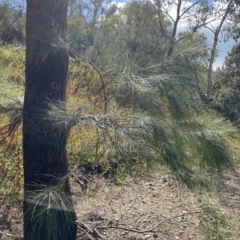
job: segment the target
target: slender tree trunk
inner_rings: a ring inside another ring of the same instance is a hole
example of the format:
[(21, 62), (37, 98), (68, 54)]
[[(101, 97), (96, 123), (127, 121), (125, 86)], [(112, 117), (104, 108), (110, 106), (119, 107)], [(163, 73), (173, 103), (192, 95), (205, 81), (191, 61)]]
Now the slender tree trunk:
[[(25, 95), (23, 113), (23, 140), (24, 162), (24, 239), (27, 240), (71, 240), (76, 239), (76, 216), (71, 202), (69, 182), (66, 176), (68, 173), (68, 168), (66, 152), (66, 146), (68, 131), (67, 129), (61, 129), (61, 134), (56, 134), (60, 130), (58, 125), (47, 119), (47, 112), (49, 109), (49, 102), (53, 103), (66, 102), (66, 95), (68, 64), (68, 52), (64, 45), (66, 33), (68, 0), (27, 0), (26, 33), (26, 74)], [(38, 198), (36, 193), (52, 187), (56, 187), (56, 195), (58, 191), (59, 196), (66, 196), (66, 199), (58, 200), (53, 198), (49, 189), (48, 201)], [(61, 209), (60, 204), (54, 204), (55, 200), (60, 201), (68, 207), (65, 209)]]
[(18, 15), (12, 22), (7, 29), (6, 33), (4, 33), (4, 38), (3, 43), (4, 47), (7, 43), (9, 36), (10, 31), (14, 23), (18, 21), (18, 20), (21, 16), (22, 15)]
[(212, 90), (213, 86), (212, 79), (212, 72), (213, 64), (215, 59), (217, 46), (218, 40), (219, 35), (222, 28), (223, 24), (225, 21), (227, 17), (230, 12), (231, 6), (233, 2), (233, 0), (230, 0), (228, 3), (228, 5), (218, 27), (217, 27), (215, 32), (214, 33), (214, 43), (212, 48), (211, 51), (209, 63), (208, 70), (208, 78), (207, 97), (209, 101), (212, 97)]
[(155, 4), (157, 8), (157, 13), (159, 26), (159, 30), (160, 30), (163, 37), (166, 37), (167, 36), (166, 31), (166, 27), (164, 27), (164, 16), (162, 12), (161, 5), (161, 3), (162, 5), (161, 0), (155, 0)]
[(214, 41), (213, 48), (211, 50), (210, 59), (208, 69), (208, 79), (207, 77), (208, 81), (207, 94), (207, 99), (210, 100), (212, 96), (212, 85), (213, 87), (212, 78), (212, 74), (213, 64), (216, 54), (217, 45), (218, 41), (219, 30), (219, 26), (217, 30), (215, 33), (214, 37)]
[(174, 24), (173, 29), (170, 41), (168, 42), (170, 42), (168, 51), (167, 55), (168, 57), (172, 54), (174, 47), (175, 42), (176, 40), (176, 36), (178, 24), (181, 17), (180, 16), (180, 12), (182, 4), (182, 0), (178, 0), (177, 9), (177, 14), (176, 19), (173, 24), (173, 26)]
[(172, 35), (169, 42), (170, 42), (167, 56), (169, 57), (172, 53), (174, 48), (174, 46), (176, 39), (177, 28), (179, 20), (179, 19), (178, 17), (174, 23), (174, 27), (173, 30)]
[(97, 22), (97, 17), (99, 16), (97, 16), (99, 12), (101, 6), (103, 2), (103, 0), (97, 0), (99, 1), (94, 1), (92, 2), (94, 6), (94, 10), (90, 25), (91, 25), (92, 28), (95, 27), (95, 26)]

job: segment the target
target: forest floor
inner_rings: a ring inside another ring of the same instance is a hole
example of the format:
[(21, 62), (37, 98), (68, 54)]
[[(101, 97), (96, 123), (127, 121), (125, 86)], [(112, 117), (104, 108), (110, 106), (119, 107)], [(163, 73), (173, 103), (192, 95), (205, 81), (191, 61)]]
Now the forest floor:
[[(174, 240), (227, 239), (240, 240), (240, 178), (233, 176), (226, 176), (219, 184), (218, 188), (215, 193), (211, 192), (197, 193), (185, 189), (174, 181), (169, 174), (163, 174), (152, 178), (140, 178), (133, 180), (126, 181), (125, 185), (115, 185), (110, 179), (106, 180), (95, 176), (88, 180), (88, 190), (82, 184), (85, 180), (81, 180), (80, 184), (74, 183), (72, 187), (73, 199), (77, 215), (78, 233), (78, 240), (106, 239), (107, 240), (154, 240), (158, 239), (163, 240)], [(12, 207), (7, 208), (2, 207), (0, 211), (0, 239), (5, 240), (18, 240), (22, 239), (22, 214), (20, 208)]]

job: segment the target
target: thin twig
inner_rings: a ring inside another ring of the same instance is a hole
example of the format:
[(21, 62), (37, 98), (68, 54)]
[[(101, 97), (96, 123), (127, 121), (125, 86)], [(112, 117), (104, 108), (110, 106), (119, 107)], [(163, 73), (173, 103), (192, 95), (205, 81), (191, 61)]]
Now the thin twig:
[[(102, 83), (102, 87), (104, 95), (104, 114), (107, 114), (107, 110), (108, 106), (107, 100), (106, 85), (101, 73), (100, 72), (96, 66), (89, 60), (83, 57), (76, 51), (68, 45), (67, 46), (65, 45), (70, 52), (72, 52), (72, 54), (78, 58), (83, 60), (93, 67), (93, 68), (97, 73), (99, 76)], [(61, 45), (64, 43), (60, 42)]]
[(185, 214), (176, 215), (172, 217), (165, 219), (151, 228), (146, 230), (140, 230), (132, 228), (128, 228), (119, 226), (107, 226), (95, 227), (100, 230), (107, 229), (118, 229), (128, 231), (130, 232), (143, 233), (155, 232), (154, 230), (161, 225), (166, 222), (176, 218), (182, 217), (188, 214), (199, 213), (201, 212), (199, 211), (190, 211), (192, 212), (183, 213)]
[(78, 226), (79, 227), (80, 227), (84, 229), (85, 229), (95, 237), (95, 236), (101, 239), (105, 239), (98, 231), (96, 228), (92, 229), (84, 223), (79, 221), (77, 222)]

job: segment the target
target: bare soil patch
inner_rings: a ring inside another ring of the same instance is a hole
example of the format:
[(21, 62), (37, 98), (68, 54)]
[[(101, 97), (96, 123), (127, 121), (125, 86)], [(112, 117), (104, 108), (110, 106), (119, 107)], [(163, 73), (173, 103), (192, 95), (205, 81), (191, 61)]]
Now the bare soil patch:
[[(73, 199), (77, 215), (78, 229), (78, 240), (85, 240), (99, 239), (128, 240), (154, 240), (159, 239), (164, 240), (173, 240), (177, 239), (188, 240), (214, 239), (207, 237), (201, 221), (208, 218), (202, 218), (203, 211), (200, 206), (203, 202), (207, 202), (218, 208), (221, 213), (226, 216), (232, 229), (230, 229), (232, 233), (230, 239), (236, 240), (240, 239), (240, 181), (239, 177), (228, 176), (223, 180), (219, 184), (218, 194), (206, 193), (199, 195), (187, 190), (183, 188), (172, 179), (171, 176), (166, 174), (159, 178), (145, 179), (138, 179), (137, 183), (132, 180), (121, 186), (116, 185), (110, 180), (100, 179), (98, 176), (88, 181), (86, 188), (82, 185), (74, 182), (72, 188)], [(12, 207), (8, 208), (2, 207), (0, 213), (0, 239), (5, 240), (18, 240), (22, 239), (22, 217), (21, 208), (16, 208)], [(212, 226), (209, 222), (204, 222), (205, 226)]]

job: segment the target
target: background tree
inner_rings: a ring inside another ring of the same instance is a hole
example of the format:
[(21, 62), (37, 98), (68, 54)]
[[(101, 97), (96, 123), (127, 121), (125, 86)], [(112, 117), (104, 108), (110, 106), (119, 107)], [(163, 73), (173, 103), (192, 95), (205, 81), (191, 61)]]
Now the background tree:
[(1, 1), (0, 4), (0, 38), (3, 45), (17, 43), (23, 44), (25, 40), (25, 33), (24, 27), (25, 21), (24, 8), (21, 2), (20, 2), (12, 0), (10, 1)]
[[(85, 52), (85, 51), (89, 46), (92, 42), (91, 40), (92, 40), (91, 28), (88, 27), (83, 17), (82, 17), (77, 14), (75, 14), (68, 19), (68, 24), (67, 37), (69, 44), (70, 47), (77, 52), (81, 53), (81, 54)], [(73, 57), (75, 56), (73, 55), (72, 55)]]
[[(161, 26), (162, 19), (168, 20), (170, 24), (170, 33), (168, 37), (168, 50), (167, 55), (170, 56), (175, 48), (175, 43), (184, 39), (188, 37), (194, 33), (200, 28), (213, 20), (207, 20), (210, 14), (205, 9), (209, 7), (207, 1), (203, 0), (193, 1), (195, 2), (179, 0), (175, 1), (163, 1), (155, 0), (154, 2), (158, 10), (158, 19)], [(180, 32), (180, 25), (182, 21), (192, 23), (186, 31), (189, 34), (182, 35), (180, 38), (178, 35)], [(167, 35), (165, 30), (161, 30), (166, 37)], [(161, 17), (164, 16), (164, 18)], [(194, 19), (194, 21), (191, 20)]]
[[(129, 63), (137, 62), (140, 67), (163, 59), (165, 52), (165, 39), (159, 31), (159, 23), (156, 17), (157, 12), (153, 3), (149, 2), (134, 1), (121, 8), (117, 12), (110, 14), (106, 12), (107, 16), (103, 20), (99, 22), (99, 26), (95, 28), (95, 32), (93, 38), (94, 39), (93, 43), (85, 53), (87, 58), (101, 68), (104, 68), (109, 65), (113, 64), (123, 65), (127, 58)], [(164, 31), (167, 31), (167, 22), (162, 22), (165, 27)]]
[[(66, 101), (66, 95), (68, 64), (68, 53), (65, 46), (68, 0), (61, 0), (53, 1), (43, 0), (33, 1), (28, 0), (27, 5), (26, 42), (26, 74), (25, 93), (23, 111), (23, 146), (24, 168), (24, 239), (57, 239), (59, 240), (76, 239), (76, 227), (75, 223), (76, 217), (71, 203), (70, 190), (68, 178), (68, 166), (66, 152), (66, 143), (69, 129), (65, 126), (59, 126), (54, 124), (46, 119), (47, 110), (49, 109), (49, 104), (56, 104)], [(62, 134), (58, 134), (60, 130)]]
[[(169, 1), (160, 1), (156, 0), (155, 3), (159, 10), (157, 10), (167, 18), (171, 24), (171, 33), (169, 39), (169, 43), (168, 56), (172, 53), (176, 46), (175, 46), (178, 42), (186, 39), (187, 38), (191, 38), (191, 35), (197, 32), (202, 28), (206, 28), (213, 33), (213, 44), (210, 48), (210, 56), (208, 62), (207, 87), (206, 95), (203, 94), (204, 90), (200, 89), (199, 93), (205, 103), (209, 103), (212, 99), (211, 98), (213, 82), (212, 81), (212, 76), (213, 66), (214, 60), (217, 54), (217, 46), (219, 39), (220, 33), (223, 33), (223, 28), (228, 29), (227, 33), (224, 35), (227, 36), (232, 31), (237, 28), (237, 21), (231, 20), (232, 16), (237, 12), (235, 1), (228, 1), (222, 0), (209, 3), (209, 1), (201, 0), (192, 2), (190, 1), (183, 1), (181, 0), (168, 2)], [(186, 21), (184, 22), (189, 24), (184, 35), (180, 31), (180, 25), (181, 21)], [(173, 11), (176, 14), (172, 14)], [(225, 38), (223, 39), (227, 40), (226, 36)]]
[(227, 118), (239, 125), (240, 117), (239, 91), (240, 83), (240, 44), (236, 44), (232, 49), (226, 58), (224, 64), (223, 68), (218, 70), (214, 77), (215, 77), (214, 94), (214, 107), (224, 115)]
[(206, 28), (210, 30), (213, 34), (214, 36), (214, 40), (213, 45), (211, 49), (209, 62), (208, 71), (208, 75), (207, 79), (208, 83), (207, 92), (207, 98), (210, 100), (212, 97), (213, 80), (212, 77), (213, 65), (217, 50), (217, 45), (219, 40), (219, 36), (222, 31), (223, 27), (223, 25), (228, 22), (227, 21), (234, 11), (236, 11), (236, 5), (235, 5), (233, 0), (229, 0), (231, 1), (219, 1), (214, 5), (214, 9), (212, 12), (211, 16), (217, 16), (218, 22), (220, 23), (216, 26), (218, 27), (211, 25), (205, 25)]
[(101, 16), (107, 8), (108, 10), (109, 5), (111, 2), (111, 0), (70, 0), (69, 5), (69, 13), (70, 17), (74, 15), (75, 14), (77, 14), (85, 19), (86, 23), (88, 23), (90, 27), (95, 27), (96, 23), (101, 19)]

